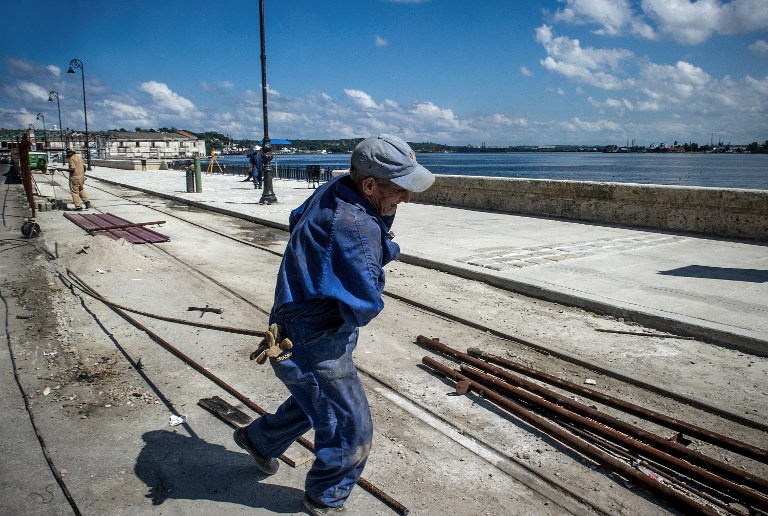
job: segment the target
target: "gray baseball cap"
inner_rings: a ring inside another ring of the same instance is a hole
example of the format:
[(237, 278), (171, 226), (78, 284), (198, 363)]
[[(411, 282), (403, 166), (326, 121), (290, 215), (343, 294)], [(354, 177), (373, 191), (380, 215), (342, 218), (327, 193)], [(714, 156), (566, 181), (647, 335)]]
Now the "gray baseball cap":
[(433, 184), (435, 179), (432, 173), (416, 161), (414, 152), (406, 142), (395, 136), (383, 134), (365, 139), (356, 146), (351, 156), (351, 165), (364, 176), (387, 179), (407, 190), (414, 192), (423, 192)]

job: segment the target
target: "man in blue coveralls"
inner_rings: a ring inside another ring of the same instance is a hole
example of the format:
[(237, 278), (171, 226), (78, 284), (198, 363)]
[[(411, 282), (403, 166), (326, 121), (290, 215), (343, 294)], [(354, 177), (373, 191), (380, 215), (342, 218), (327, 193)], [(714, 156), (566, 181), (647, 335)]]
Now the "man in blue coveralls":
[(435, 176), (416, 162), (414, 153), (407, 143), (395, 136), (381, 135), (363, 140), (352, 152), (350, 172), (326, 183), (290, 215), (290, 238), (279, 270), (268, 335), (251, 357), (262, 363), (268, 358), (277, 376), (289, 389), (291, 396), (272, 414), (266, 414), (233, 433), (236, 444), (250, 453), (263, 473), (274, 474), (278, 468), (278, 459), (297, 438), (313, 427), (315, 434), (315, 460), (306, 478), (304, 505), (313, 515), (344, 512), (344, 504), (362, 473), (370, 450), (373, 428), (368, 402), (352, 360), (360, 327), (369, 323), (384, 307), (382, 296), (385, 283), (384, 265), (397, 258), (399, 249), (390, 230), (399, 203), (408, 202), (410, 192), (422, 192), (432, 185)]

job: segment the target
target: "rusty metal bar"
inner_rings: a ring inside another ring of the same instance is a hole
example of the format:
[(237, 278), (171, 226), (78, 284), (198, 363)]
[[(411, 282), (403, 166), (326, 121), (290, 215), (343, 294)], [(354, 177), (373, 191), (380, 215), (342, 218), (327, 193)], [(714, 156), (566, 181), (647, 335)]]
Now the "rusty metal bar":
[[(680, 443), (668, 440), (584, 404), (563, 396), (551, 390), (519, 377), (507, 371), (457, 351), (455, 358), (459, 358), (479, 369), (495, 376), (504, 382), (500, 387), (506, 392), (508, 385), (522, 388), (575, 413), (599, 422), (610, 427), (615, 428), (636, 439), (652, 445), (665, 452), (684, 459), (692, 464), (710, 469), (717, 474), (736, 482), (764, 491), (768, 493), (768, 481), (750, 473), (688, 448)], [(441, 344), (432, 348), (444, 352), (450, 347)], [(462, 365), (462, 371), (480, 381), (469, 371), (465, 371)], [(517, 396), (517, 391), (513, 391), (509, 394)]]
[(715, 516), (717, 512), (705, 505), (701, 504), (678, 492), (650, 478), (595, 446), (578, 438), (556, 425), (518, 405), (510, 400), (470, 379), (458, 372), (425, 355), (421, 362), (442, 375), (451, 379), (458, 384), (464, 385), (508, 411), (512, 413), (522, 420), (556, 439), (581, 454), (597, 462), (603, 466), (631, 480), (648, 491), (666, 500), (690, 514)]
[[(267, 414), (266, 410), (245, 396), (201, 365), (133, 318), (124, 311), (111, 305), (107, 305), (116, 313), (138, 329), (146, 333), (151, 339), (198, 372), (260, 415)], [(357, 483), (362, 488), (390, 507), (393, 511), (402, 516), (407, 516), (410, 510), (369, 481), (361, 477)], [(92, 292), (97, 293), (73, 272), (67, 268), (67, 273), (71, 276), (86, 289)], [(304, 437), (300, 437), (297, 441), (314, 453), (314, 445)], [(60, 272), (59, 277), (66, 279)]]
[(696, 426), (686, 422), (646, 408), (618, 399), (595, 390), (584, 387), (498, 356), (486, 353), (476, 348), (471, 348), (466, 351), (470, 356), (484, 360), (527, 375), (610, 406), (643, 418), (704, 441), (745, 456), (763, 463), (768, 463), (768, 451), (723, 435)]
[[(624, 431), (630, 430), (634, 437), (659, 445), (665, 452), (652, 449), (645, 449), (646, 444), (624, 438), (620, 439), (623, 445), (636, 450), (642, 448), (645, 453), (660, 452), (667, 456), (671, 453), (683, 456), (688, 462), (669, 456), (669, 460), (679, 468), (690, 468), (694, 464), (703, 465), (717, 471), (720, 477), (707, 471), (702, 481), (719, 482), (712, 486), (717, 488), (721, 483), (738, 482), (768, 493), (768, 481), (717, 460), (686, 448), (678, 443), (668, 442), (627, 423), (611, 422), (611, 426), (619, 427)], [(467, 354), (454, 349), (436, 340), (420, 336), (416, 339), (419, 343), (444, 354), (463, 361), (474, 366), (478, 369), (489, 372), (514, 384), (518, 383), (532, 386), (532, 391), (567, 406), (594, 419), (600, 418), (606, 422), (606, 417), (599, 416), (600, 412), (568, 399), (559, 396), (529, 382), (519, 382), (520, 379), (503, 370)], [(502, 388), (504, 392), (533, 404), (544, 407), (557, 414), (570, 419), (574, 417), (587, 419), (561, 408), (550, 401), (544, 400), (506, 382), (489, 376), (483, 376), (484, 380), (496, 387)], [(754, 501), (758, 506), (763, 505), (768, 508), (768, 499), (733, 483), (729, 488)], [(600, 426), (598, 433), (602, 435), (613, 430)], [(696, 471), (689, 471), (693, 476), (702, 472)], [(468, 376), (479, 377), (465, 370)], [(591, 421), (587, 420), (586, 426), (591, 427)], [(716, 476), (711, 479), (708, 475)]]
[(167, 221), (151, 221), (153, 222), (133, 223), (116, 225), (94, 228), (86, 230), (92, 234), (93, 232), (100, 231), (106, 231), (120, 229), (125, 229), (138, 227), (142, 227), (150, 225), (156, 225), (163, 224)]
[[(721, 508), (729, 513), (736, 514), (744, 514), (733, 509), (728, 503), (693, 486), (688, 482), (681, 480), (681, 476), (678, 472), (676, 476), (670, 473), (671, 469), (663, 470), (657, 465), (636, 457), (623, 448), (609, 440), (587, 431), (580, 428), (575, 424), (571, 423), (562, 422), (565, 427), (574, 434), (594, 443), (598, 446), (632, 463), (633, 467), (640, 469), (639, 466), (645, 468), (654, 474), (663, 478), (668, 482), (675, 485), (679, 489), (685, 490)], [(732, 497), (727, 497), (731, 502), (736, 500)]]
[(574, 423), (600, 436), (611, 439), (626, 448), (662, 464), (669, 466), (682, 473), (713, 488), (720, 490), (743, 501), (748, 501), (750, 505), (763, 509), (768, 509), (768, 498), (752, 491), (732, 481), (651, 446), (633, 439), (623, 433), (563, 408), (556, 404), (545, 400), (519, 387), (516, 387), (477, 369), (462, 365), (462, 373), (480, 385), (489, 388), (494, 389), (497, 394), (502, 394), (524, 402), (538, 409), (542, 409), (551, 414), (557, 419), (561, 418)]

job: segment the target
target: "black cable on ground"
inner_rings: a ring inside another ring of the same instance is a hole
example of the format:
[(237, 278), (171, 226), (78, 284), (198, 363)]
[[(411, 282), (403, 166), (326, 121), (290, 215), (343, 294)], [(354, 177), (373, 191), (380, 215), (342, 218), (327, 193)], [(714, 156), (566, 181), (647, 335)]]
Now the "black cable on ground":
[(69, 282), (75, 288), (101, 302), (111, 308), (115, 308), (151, 318), (179, 324), (197, 327), (212, 330), (260, 337), (264, 337), (266, 333), (263, 331), (238, 328), (220, 326), (196, 322), (154, 314), (142, 311), (111, 302), (99, 294), (81, 284), (68, 269), (69, 278), (65, 278), (60, 272), (59, 275), (60, 278)]
[(27, 393), (21, 383), (19, 376), (8, 327), (9, 321), (8, 317), (9, 313), (9, 309), (8, 304), (0, 288), (0, 297), (4, 306), (5, 329), (6, 339), (14, 377), (24, 402), (25, 408), (29, 417), (32, 428), (40, 444), (41, 450), (51, 472), (59, 485), (62, 492), (69, 503), (75, 515), (81, 516), (82, 514), (78, 507), (76, 502), (70, 493), (58, 469), (54, 464), (49, 452), (46, 444), (37, 426), (29, 401)]

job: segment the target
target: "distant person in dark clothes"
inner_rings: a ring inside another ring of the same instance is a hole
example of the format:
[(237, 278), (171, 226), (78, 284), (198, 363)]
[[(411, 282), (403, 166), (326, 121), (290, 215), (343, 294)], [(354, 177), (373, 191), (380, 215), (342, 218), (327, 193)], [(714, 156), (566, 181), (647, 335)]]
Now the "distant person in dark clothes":
[(85, 191), (84, 192), (85, 174), (85, 166), (82, 159), (76, 153), (72, 148), (66, 150), (69, 168), (58, 168), (55, 170), (69, 172), (69, 178), (70, 192), (75, 206), (75, 210), (82, 210), (84, 205), (85, 209), (89, 209), (91, 204)]
[(382, 135), (361, 141), (352, 154), (350, 172), (323, 184), (302, 205), (291, 212), (289, 219), (290, 235), (279, 271), (267, 336), (251, 356), (259, 363), (269, 360), (274, 371), (290, 392), (290, 397), (273, 413), (268, 413), (234, 432), (234, 441), (253, 457), (258, 468), (267, 475), (277, 473), (278, 459), (293, 442), (310, 429), (314, 429), (314, 462), (306, 477), (304, 505), (313, 515), (341, 513), (366, 464), (373, 437), (373, 424), (367, 399), (352, 359), (360, 328), (368, 324), (384, 307), (382, 296), (385, 284), (384, 265), (397, 258), (400, 250), (390, 230), (399, 203), (408, 202), (410, 193), (424, 191), (432, 185), (434, 176), (416, 161), (414, 153), (407, 143), (395, 136)]
[(259, 150), (258, 154), (254, 154), (251, 159), (252, 159), (252, 171), (254, 187), (256, 189), (262, 189), (263, 165), (263, 152)]
[(261, 188), (262, 180), (262, 151), (255, 151), (248, 155), (250, 166), (247, 176), (242, 182), (247, 182), (253, 180), (255, 189)]

